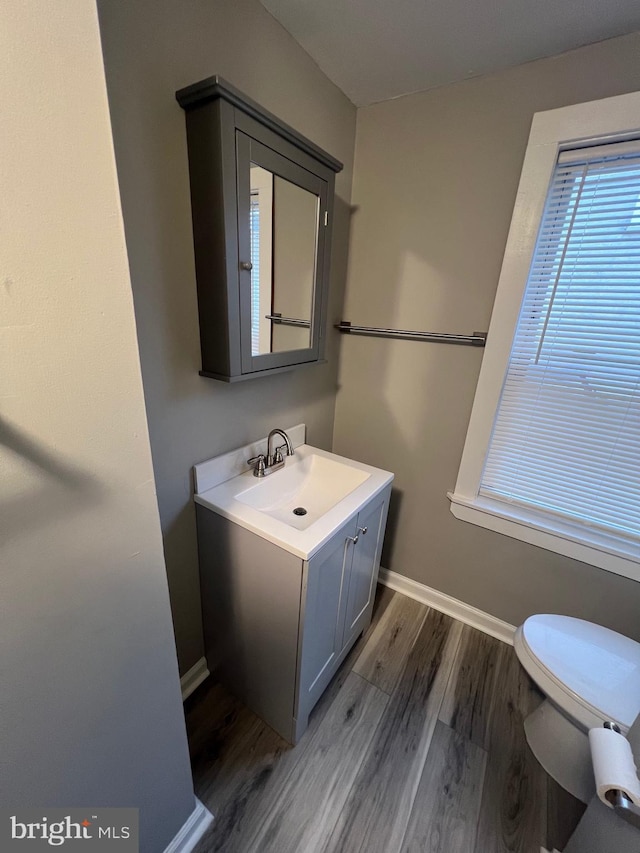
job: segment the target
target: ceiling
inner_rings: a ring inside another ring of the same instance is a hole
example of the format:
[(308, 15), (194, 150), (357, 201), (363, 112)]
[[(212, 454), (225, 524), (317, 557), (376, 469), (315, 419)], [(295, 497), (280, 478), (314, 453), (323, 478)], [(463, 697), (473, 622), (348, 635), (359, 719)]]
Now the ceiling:
[(260, 0), (263, 4), (311, 56), (325, 73), (357, 107), (495, 71), (640, 29), (640, 2), (636, 0)]

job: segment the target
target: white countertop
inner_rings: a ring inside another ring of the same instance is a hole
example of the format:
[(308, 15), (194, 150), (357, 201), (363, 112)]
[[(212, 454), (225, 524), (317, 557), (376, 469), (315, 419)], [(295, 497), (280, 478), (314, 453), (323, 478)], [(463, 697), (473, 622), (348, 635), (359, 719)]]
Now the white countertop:
[(299, 463), (307, 457), (315, 455), (347, 465), (368, 475), (367, 479), (306, 528), (300, 530), (238, 500), (235, 496), (261, 482), (250, 470), (207, 489), (196, 492), (194, 499), (198, 504), (209, 509), (306, 561), (321, 548), (343, 524), (356, 515), (363, 505), (389, 485), (395, 477), (392, 473), (304, 444), (295, 450), (295, 456), (286, 458), (285, 468), (270, 474), (269, 479), (275, 484), (275, 478), (289, 466)]

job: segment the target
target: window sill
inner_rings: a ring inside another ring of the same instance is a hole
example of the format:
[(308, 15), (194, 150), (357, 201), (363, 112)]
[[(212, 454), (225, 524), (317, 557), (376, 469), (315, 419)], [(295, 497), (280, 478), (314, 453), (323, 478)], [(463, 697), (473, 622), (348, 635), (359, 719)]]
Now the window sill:
[(485, 498), (472, 499), (455, 493), (447, 493), (451, 503), (451, 511), (456, 518), (569, 557), (636, 581), (640, 581), (640, 547), (596, 530), (588, 530), (557, 519), (520, 508), (513, 507)]

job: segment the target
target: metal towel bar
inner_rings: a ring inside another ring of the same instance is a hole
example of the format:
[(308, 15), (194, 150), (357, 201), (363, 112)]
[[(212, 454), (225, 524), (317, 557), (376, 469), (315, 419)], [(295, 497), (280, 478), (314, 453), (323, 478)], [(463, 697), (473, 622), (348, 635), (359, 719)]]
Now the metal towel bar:
[(294, 318), (283, 317), (280, 313), (273, 313), (271, 314), (265, 315), (265, 319), (270, 320), (275, 323), (286, 325), (296, 326), (309, 328), (311, 324), (310, 321)]
[(383, 337), (396, 338), (458, 344), (484, 347), (486, 343), (487, 333), (483, 332), (475, 332), (469, 335), (402, 330), (354, 325), (347, 321), (342, 321), (334, 327), (344, 333)]

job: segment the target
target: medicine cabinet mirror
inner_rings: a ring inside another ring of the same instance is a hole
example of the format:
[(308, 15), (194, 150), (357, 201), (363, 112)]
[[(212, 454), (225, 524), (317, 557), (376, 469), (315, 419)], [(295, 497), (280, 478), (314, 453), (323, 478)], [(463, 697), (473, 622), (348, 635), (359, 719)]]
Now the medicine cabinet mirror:
[(202, 375), (234, 382), (320, 361), (323, 355), (330, 256), (330, 240), (335, 173), (343, 167), (339, 162), (216, 76), (175, 93), (186, 114), (188, 151), (202, 359)]

